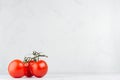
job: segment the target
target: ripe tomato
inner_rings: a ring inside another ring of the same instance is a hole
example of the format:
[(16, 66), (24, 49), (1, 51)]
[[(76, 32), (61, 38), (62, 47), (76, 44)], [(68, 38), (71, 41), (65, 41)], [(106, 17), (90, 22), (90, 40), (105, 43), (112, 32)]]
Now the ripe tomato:
[(14, 60), (10, 63), (8, 67), (8, 71), (11, 76), (15, 78), (19, 78), (24, 76), (24, 65), (22, 61), (17, 59), (15, 60)]
[(28, 77), (32, 77), (33, 76), (31, 72), (30, 71), (30, 67), (29, 69), (30, 65), (29, 62), (28, 62), (24, 63), (25, 76)]
[(39, 78), (43, 77), (47, 72), (48, 70), (48, 66), (46, 62), (42, 60), (40, 60), (36, 62), (33, 62), (30, 66), (31, 73), (35, 76)]

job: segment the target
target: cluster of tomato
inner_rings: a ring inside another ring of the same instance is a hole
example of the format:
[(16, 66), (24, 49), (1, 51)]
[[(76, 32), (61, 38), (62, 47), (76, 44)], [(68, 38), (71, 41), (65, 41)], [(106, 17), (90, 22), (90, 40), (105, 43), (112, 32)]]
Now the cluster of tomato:
[(39, 53), (35, 51), (33, 51), (32, 55), (33, 53), (33, 57), (26, 57), (25, 56), (24, 61), (22, 61), (18, 59), (16, 59), (9, 63), (8, 67), (8, 71), (11, 76), (15, 78), (20, 78), (24, 76), (29, 77), (35, 76), (36, 77), (40, 78), (44, 76), (44, 74), (45, 76), (48, 70), (48, 66), (47, 63), (43, 60), (39, 59), (39, 57), (48, 57), (46, 55), (42, 55)]

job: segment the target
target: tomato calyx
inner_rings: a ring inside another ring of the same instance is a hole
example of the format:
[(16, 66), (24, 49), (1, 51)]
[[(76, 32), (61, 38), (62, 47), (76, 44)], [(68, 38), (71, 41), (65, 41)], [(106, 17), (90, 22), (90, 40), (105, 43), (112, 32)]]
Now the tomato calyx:
[(39, 61), (40, 56), (41, 57), (45, 57), (48, 58), (48, 56), (40, 54), (43, 52), (39, 52), (33, 51), (33, 53), (31, 53), (35, 56), (32, 58), (34, 61)]
[(43, 52), (41, 52), (33, 51), (32, 55), (34, 56), (32, 57), (25, 57), (23, 62), (26, 63), (27, 62), (34, 61), (36, 61), (34, 62), (39, 61), (40, 57), (44, 57), (48, 58), (48, 56), (40, 54)]

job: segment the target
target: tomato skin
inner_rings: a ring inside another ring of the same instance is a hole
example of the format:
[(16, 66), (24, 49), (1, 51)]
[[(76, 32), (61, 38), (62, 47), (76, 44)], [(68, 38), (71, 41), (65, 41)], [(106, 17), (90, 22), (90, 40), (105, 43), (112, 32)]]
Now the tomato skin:
[(17, 59), (13, 60), (13, 61), (9, 63), (8, 67), (8, 71), (11, 76), (15, 78), (20, 78), (24, 76), (24, 65), (22, 61)]
[(39, 78), (43, 77), (44, 75), (45, 77), (45, 73), (46, 74), (48, 70), (48, 66), (46, 62), (42, 60), (37, 61), (39, 62), (33, 62), (31, 66), (30, 67), (31, 73), (35, 76)]

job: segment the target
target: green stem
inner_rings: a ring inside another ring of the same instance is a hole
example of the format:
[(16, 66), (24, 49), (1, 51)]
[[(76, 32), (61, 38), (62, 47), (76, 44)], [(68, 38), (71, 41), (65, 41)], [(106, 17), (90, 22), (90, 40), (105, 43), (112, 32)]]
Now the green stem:
[(44, 57), (48, 58), (49, 57), (45, 55), (41, 55), (39, 52), (33, 51), (33, 53), (31, 53), (35, 56), (33, 57), (25, 57), (23, 62), (28, 62), (32, 60), (36, 61), (40, 61), (39, 60), (40, 57)]

